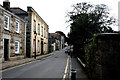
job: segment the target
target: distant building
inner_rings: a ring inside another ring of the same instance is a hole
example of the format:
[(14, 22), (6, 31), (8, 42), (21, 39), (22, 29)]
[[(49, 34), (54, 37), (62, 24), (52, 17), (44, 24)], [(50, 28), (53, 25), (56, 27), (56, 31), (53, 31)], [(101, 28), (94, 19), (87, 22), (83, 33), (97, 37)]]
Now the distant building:
[(38, 14), (32, 7), (27, 7), (27, 12), (21, 9), (22, 8), (15, 7), (10, 9), (12, 10), (10, 11), (14, 12), (14, 13), (28, 22), (26, 30), (26, 46), (27, 50), (26, 51), (27, 57), (31, 57), (37, 55), (47, 54), (48, 52), (48, 33), (49, 29), (47, 24), (46, 23)]
[(64, 33), (60, 31), (56, 31), (55, 33), (56, 33), (60, 36), (59, 40), (60, 38), (60, 49), (63, 49), (65, 46), (65, 39), (66, 37)]
[(5, 0), (3, 3), (3, 6), (0, 5), (0, 58), (4, 59), (2, 60), (4, 61), (18, 59), (23, 58), (26, 56), (26, 52), (25, 49), (26, 51), (25, 42), (26, 44), (25, 35), (26, 32), (25, 31), (26, 24), (25, 20), (21, 19), (21, 18), (14, 14), (10, 11), (10, 4), (9, 0)]
[(58, 47), (60, 43), (59, 42), (57, 35), (57, 33), (49, 33), (49, 37), (48, 41), (49, 39), (48, 45), (49, 43), (49, 53), (54, 51), (58, 50)]
[(61, 34), (62, 33), (58, 31), (58, 32), (53, 33), (49, 33), (49, 52), (52, 52), (58, 50), (63, 49), (65, 45), (65, 36), (63, 34), (65, 33)]

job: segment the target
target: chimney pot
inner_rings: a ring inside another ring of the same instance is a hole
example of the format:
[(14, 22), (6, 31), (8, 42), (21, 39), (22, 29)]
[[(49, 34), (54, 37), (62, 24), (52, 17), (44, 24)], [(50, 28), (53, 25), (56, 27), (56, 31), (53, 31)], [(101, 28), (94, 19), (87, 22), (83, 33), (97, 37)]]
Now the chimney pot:
[(4, 0), (3, 3), (3, 7), (8, 10), (10, 11), (10, 4), (9, 0)]

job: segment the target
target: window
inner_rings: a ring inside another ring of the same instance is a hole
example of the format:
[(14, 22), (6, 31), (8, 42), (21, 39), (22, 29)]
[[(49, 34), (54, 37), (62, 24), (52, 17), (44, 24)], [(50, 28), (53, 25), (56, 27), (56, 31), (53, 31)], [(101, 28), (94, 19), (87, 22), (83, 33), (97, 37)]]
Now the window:
[(1, 18), (1, 13), (0, 16), (0, 34), (1, 32), (1, 21), (2, 23)]
[(40, 48), (39, 45), (39, 39), (38, 41), (38, 53), (40, 49), (39, 48)]
[(40, 25), (38, 23), (38, 35), (40, 35)]
[(48, 48), (46, 43), (46, 45), (46, 52), (47, 50)]
[(46, 35), (45, 32), (45, 27), (44, 29), (44, 39)]
[(43, 25), (41, 28), (41, 36), (43, 36)]
[(34, 25), (33, 23), (34, 28), (33, 30), (35, 33), (36, 29), (36, 21), (34, 19)]
[(4, 16), (4, 28), (7, 30), (9, 30), (9, 16), (5, 15)]
[(19, 27), (19, 21), (16, 21), (16, 32), (19, 33), (20, 32)]
[(45, 45), (47, 44), (44, 44), (44, 52), (46, 47)]
[(35, 52), (35, 38), (33, 41), (33, 52)]
[(15, 41), (15, 53), (19, 53), (20, 49), (19, 41)]
[(46, 39), (48, 36), (48, 34), (46, 30)]

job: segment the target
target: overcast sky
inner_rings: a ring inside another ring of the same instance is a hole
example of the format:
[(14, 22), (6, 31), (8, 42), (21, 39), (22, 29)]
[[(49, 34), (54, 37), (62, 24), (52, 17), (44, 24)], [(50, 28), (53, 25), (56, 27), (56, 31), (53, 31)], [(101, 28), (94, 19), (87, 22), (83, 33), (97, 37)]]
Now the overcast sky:
[[(118, 16), (118, 1), (120, 0), (9, 0), (11, 5), (11, 7), (19, 7), (25, 10), (27, 10), (27, 6), (29, 6), (33, 7), (36, 11), (44, 20), (49, 26), (49, 32), (62, 31), (66, 34), (69, 32), (69, 28), (65, 28), (69, 25), (66, 23), (66, 19), (65, 16), (66, 16), (68, 11), (70, 10), (72, 5), (78, 3), (85, 2), (89, 2), (93, 4), (105, 4), (110, 7), (111, 11), (111, 15), (115, 17), (116, 19)], [(3, 0), (0, 0), (0, 4), (3, 5)], [(114, 30), (118, 30), (118, 28), (117, 27), (113, 27)]]

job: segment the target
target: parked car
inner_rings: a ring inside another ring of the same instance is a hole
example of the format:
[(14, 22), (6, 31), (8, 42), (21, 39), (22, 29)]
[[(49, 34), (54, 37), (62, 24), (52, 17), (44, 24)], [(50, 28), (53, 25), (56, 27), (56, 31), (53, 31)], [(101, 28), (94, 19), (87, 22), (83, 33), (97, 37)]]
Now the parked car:
[(70, 52), (70, 48), (68, 46), (65, 50), (65, 53), (69, 53)]

